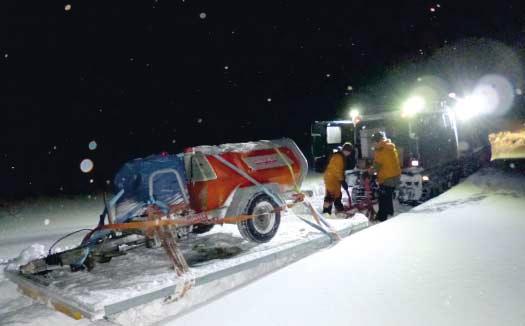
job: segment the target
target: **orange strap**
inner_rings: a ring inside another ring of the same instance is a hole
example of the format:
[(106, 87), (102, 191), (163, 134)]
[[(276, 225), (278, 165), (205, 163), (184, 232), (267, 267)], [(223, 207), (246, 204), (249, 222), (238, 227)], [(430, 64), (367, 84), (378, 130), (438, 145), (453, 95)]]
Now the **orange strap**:
[[(101, 229), (112, 230), (146, 229), (162, 226), (187, 226), (201, 223), (204, 224), (233, 224), (255, 218), (258, 215), (253, 215), (243, 214), (243, 215), (220, 218), (197, 220), (191, 218), (187, 219), (162, 219), (158, 218), (153, 220), (143, 221), (136, 221), (124, 223), (107, 224), (101, 227)], [(289, 208), (304, 200), (304, 195), (298, 194), (295, 199), (294, 203), (286, 205)], [(273, 212), (282, 210), (280, 207)]]

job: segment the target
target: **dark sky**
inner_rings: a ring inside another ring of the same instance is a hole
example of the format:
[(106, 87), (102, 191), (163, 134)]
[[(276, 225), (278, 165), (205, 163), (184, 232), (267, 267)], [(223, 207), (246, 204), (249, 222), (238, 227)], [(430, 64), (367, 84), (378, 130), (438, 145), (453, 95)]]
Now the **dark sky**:
[[(2, 115), (0, 158), (0, 196), (88, 192), (101, 189), (125, 161), (161, 151), (180, 152), (186, 146), (264, 139), (286, 136), (294, 139), (307, 150), (309, 125), (314, 120), (338, 118), (353, 98), (376, 99), (376, 106), (389, 106), (388, 100), (378, 100), (377, 91), (389, 91), (384, 82), (392, 73), (414, 64), (423, 64), (441, 49), (470, 38), (499, 41), (520, 53), (524, 36), (525, 11), (520, 2), (404, 1), (248, 1), (148, 0), (102, 1), (80, 0), (66, 1), (40, 0), (36, 1), (2, 0), (0, 4), (0, 108)], [(85, 175), (78, 169), (82, 158), (91, 158), (95, 164), (94, 172)], [(92, 139), (98, 143), (97, 149), (91, 152), (87, 146)]]

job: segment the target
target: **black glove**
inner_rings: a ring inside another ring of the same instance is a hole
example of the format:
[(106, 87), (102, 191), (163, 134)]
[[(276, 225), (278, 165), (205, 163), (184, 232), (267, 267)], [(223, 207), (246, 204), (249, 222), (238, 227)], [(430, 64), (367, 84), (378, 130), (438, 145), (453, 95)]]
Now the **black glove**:
[(341, 186), (342, 184), (342, 188), (346, 191), (348, 191), (348, 186), (347, 182), (343, 180)]

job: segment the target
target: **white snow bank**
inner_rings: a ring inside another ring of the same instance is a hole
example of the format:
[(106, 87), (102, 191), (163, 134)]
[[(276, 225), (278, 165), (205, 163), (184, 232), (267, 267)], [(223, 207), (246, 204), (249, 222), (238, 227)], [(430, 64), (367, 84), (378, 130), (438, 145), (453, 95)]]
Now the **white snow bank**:
[(513, 192), (517, 194), (525, 194), (525, 177), (515, 172), (503, 171), (493, 168), (488, 168), (482, 170), (466, 179), (465, 184), (470, 184), (479, 188), (485, 192), (491, 192), (504, 193)]
[(452, 190), (414, 210), (355, 234), (329, 250), (317, 253), (173, 321), (172, 325), (305, 325), (477, 325), (523, 325), (525, 318), (525, 278), (522, 273), (525, 268), (525, 214), (525, 193), (520, 190), (525, 182), (525, 177), (489, 169), (480, 172)]
[(14, 260), (10, 261), (6, 268), (8, 270), (14, 271), (18, 271), (19, 267), (28, 263), (33, 260), (41, 258), (46, 256), (47, 254), (46, 250), (44, 245), (38, 244), (34, 244), (29, 247), (25, 248)]

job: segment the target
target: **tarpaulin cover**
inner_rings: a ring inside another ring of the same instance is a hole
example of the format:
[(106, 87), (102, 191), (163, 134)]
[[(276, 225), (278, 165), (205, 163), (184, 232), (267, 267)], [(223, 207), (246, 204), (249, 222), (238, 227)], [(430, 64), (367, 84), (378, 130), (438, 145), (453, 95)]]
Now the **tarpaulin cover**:
[[(186, 186), (187, 180), (182, 155), (152, 155), (145, 158), (138, 158), (127, 163), (119, 170), (114, 179), (115, 194), (124, 189), (124, 194), (117, 203), (117, 212), (116, 221), (123, 221), (129, 218), (131, 213), (135, 212), (139, 207), (151, 200), (149, 190), (149, 183), (150, 177), (156, 172), (163, 170), (164, 172), (153, 177), (153, 200), (162, 202), (167, 205), (173, 205), (183, 201), (183, 190), (187, 195), (187, 190)], [(172, 171), (176, 171), (182, 181), (180, 185), (175, 173)]]

